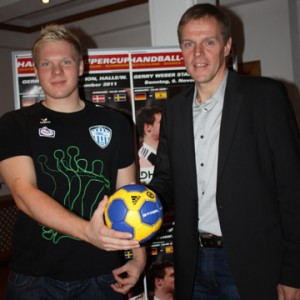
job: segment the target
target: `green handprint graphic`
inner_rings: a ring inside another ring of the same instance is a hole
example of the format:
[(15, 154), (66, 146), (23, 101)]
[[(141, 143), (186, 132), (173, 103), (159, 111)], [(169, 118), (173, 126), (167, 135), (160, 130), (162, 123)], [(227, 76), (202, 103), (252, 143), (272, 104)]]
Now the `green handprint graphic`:
[[(103, 174), (103, 160), (94, 160), (89, 164), (89, 160), (80, 157), (80, 151), (78, 147), (74, 146), (69, 146), (66, 151), (59, 149), (54, 152), (51, 159), (44, 155), (39, 156), (38, 161), (44, 174), (49, 178), (53, 186), (51, 196), (56, 200), (62, 193), (63, 188), (63, 200), (62, 204), (71, 211), (73, 211), (77, 214), (86, 219), (90, 219), (100, 199), (99, 198), (104, 189), (110, 190), (110, 182)], [(57, 244), (61, 239), (66, 238), (74, 239), (70, 236), (64, 235), (56, 231), (41, 225), (43, 238)], [(55, 164), (55, 168), (50, 168), (49, 163), (50, 159), (54, 160)]]

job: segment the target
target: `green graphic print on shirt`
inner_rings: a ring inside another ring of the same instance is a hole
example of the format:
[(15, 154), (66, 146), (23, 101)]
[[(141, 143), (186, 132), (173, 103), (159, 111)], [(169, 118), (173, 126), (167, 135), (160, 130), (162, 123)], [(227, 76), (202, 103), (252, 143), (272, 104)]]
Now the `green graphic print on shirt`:
[[(66, 151), (59, 149), (54, 152), (53, 156), (55, 160), (55, 169), (51, 169), (48, 164), (49, 158), (45, 155), (39, 156), (38, 161), (41, 166), (42, 172), (47, 175), (53, 184), (53, 190), (51, 195), (54, 199), (58, 199), (57, 195), (62, 193), (60, 189), (65, 189), (63, 192), (64, 196), (61, 203), (70, 210), (86, 219), (90, 219), (99, 201), (99, 197), (104, 189), (110, 189), (110, 182), (103, 174), (103, 160), (95, 160), (89, 165), (88, 159), (80, 158), (80, 151), (78, 147), (74, 146), (70, 146)], [(48, 227), (42, 225), (42, 236), (47, 240), (51, 241), (56, 245), (62, 238), (69, 238), (74, 239), (72, 236), (64, 235)]]

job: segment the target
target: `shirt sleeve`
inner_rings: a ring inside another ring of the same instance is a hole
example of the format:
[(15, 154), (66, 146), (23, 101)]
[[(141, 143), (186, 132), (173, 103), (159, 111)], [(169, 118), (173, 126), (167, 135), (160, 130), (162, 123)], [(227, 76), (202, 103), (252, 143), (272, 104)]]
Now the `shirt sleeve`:
[(133, 130), (133, 125), (130, 121), (126, 116), (121, 116), (119, 124), (120, 134), (119, 155), (118, 169), (123, 168), (124, 168), (132, 164), (135, 160), (135, 146)]
[(30, 148), (28, 142), (26, 138), (26, 130), (27, 126), (26, 126), (24, 118), (23, 119), (18, 111), (14, 111), (4, 114), (0, 119), (0, 161), (4, 160), (11, 157), (22, 155), (26, 155), (30, 156)]

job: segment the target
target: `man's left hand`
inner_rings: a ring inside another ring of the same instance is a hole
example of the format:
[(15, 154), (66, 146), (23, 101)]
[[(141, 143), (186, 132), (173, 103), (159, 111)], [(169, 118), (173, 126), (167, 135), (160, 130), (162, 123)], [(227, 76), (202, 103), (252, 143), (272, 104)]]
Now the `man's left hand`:
[(113, 270), (113, 274), (116, 281), (116, 283), (111, 286), (115, 291), (124, 294), (128, 293), (131, 288), (135, 285), (143, 272), (146, 264), (146, 253), (145, 246), (137, 249), (133, 249), (133, 258), (129, 260), (122, 266), (118, 268)]

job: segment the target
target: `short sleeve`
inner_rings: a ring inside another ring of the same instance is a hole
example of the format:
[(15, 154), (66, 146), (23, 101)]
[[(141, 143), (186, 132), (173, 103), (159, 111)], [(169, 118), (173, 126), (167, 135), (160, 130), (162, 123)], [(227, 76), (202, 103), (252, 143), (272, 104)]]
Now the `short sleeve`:
[(127, 117), (122, 115), (120, 119), (119, 126), (120, 132), (119, 159), (118, 168), (124, 168), (132, 164), (135, 160), (135, 149), (134, 144), (135, 146), (133, 131), (133, 125)]
[(11, 157), (22, 155), (30, 155), (30, 148), (27, 141), (26, 136), (26, 128), (25, 119), (21, 117), (20, 111), (13, 111), (15, 112), (10, 112), (3, 115), (0, 119), (0, 161), (4, 160)]

